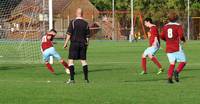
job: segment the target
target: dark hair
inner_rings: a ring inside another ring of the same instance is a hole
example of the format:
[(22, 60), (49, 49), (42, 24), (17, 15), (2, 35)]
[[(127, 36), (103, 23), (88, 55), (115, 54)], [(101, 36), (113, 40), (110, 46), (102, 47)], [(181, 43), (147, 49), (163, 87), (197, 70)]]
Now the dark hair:
[(147, 17), (147, 19), (146, 17), (144, 21), (149, 22), (152, 24), (153, 22), (151, 18)]
[(168, 14), (168, 18), (170, 22), (176, 22), (178, 19), (178, 14), (175, 12), (171, 12)]
[(58, 32), (54, 29), (51, 29), (50, 32), (52, 32), (56, 33)]

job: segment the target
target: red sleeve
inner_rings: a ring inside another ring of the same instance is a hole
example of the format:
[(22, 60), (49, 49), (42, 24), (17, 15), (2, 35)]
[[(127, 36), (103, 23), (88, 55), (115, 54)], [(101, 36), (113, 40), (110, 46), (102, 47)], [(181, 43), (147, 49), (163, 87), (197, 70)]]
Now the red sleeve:
[(185, 42), (185, 39), (182, 26), (181, 25), (178, 29), (178, 34), (180, 39), (184, 42)]
[(160, 37), (162, 40), (166, 40), (165, 37), (165, 30), (163, 26), (161, 33), (160, 32)]
[(55, 36), (53, 35), (52, 35), (50, 40), (53, 41), (53, 40)]
[(153, 27), (151, 30), (151, 34), (155, 36), (159, 35), (158, 34), (158, 31), (156, 27)]

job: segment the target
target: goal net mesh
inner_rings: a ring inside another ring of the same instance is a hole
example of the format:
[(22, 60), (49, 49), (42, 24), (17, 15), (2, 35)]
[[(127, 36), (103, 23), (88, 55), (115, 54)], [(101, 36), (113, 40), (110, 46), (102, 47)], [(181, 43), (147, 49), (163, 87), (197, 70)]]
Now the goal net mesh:
[(41, 63), (40, 39), (46, 30), (48, 23), (48, 9), (46, 9), (48, 5), (48, 1), (44, 0), (1, 0), (0, 3), (0, 63)]

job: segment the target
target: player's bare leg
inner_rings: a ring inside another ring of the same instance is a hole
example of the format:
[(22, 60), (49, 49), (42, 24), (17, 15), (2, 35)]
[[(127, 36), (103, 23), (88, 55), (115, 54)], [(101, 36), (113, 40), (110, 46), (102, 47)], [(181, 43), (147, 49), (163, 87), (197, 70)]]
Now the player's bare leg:
[(47, 61), (46, 60), (45, 64), (48, 70), (53, 74), (55, 74), (54, 70), (50, 63)]
[(83, 66), (84, 79), (86, 82), (87, 83), (89, 83), (88, 74), (88, 65), (86, 61), (87, 60), (81, 60), (82, 68)]
[(147, 74), (146, 59), (146, 57), (143, 53), (142, 56), (141, 66), (143, 70), (140, 74), (141, 75)]
[(161, 65), (157, 58), (154, 56), (150, 54), (148, 56), (154, 63), (155, 64), (156, 64), (159, 70), (158, 69), (157, 75), (161, 74), (164, 70), (163, 70)]
[(74, 60), (70, 59), (68, 60), (70, 73), (70, 79), (65, 83), (70, 84), (75, 83), (74, 78), (74, 73), (75, 75), (74, 69), (75, 71), (74, 64)]

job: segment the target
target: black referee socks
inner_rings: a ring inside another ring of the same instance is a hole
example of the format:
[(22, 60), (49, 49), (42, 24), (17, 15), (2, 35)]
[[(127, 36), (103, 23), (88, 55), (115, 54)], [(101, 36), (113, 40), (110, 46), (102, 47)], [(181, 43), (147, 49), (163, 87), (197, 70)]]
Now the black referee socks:
[(72, 66), (69, 66), (70, 74), (70, 80), (74, 80), (74, 72), (75, 74), (74, 69), (74, 65), (70, 65)]
[(88, 65), (84, 65), (83, 67), (84, 77), (85, 80), (88, 80)]

